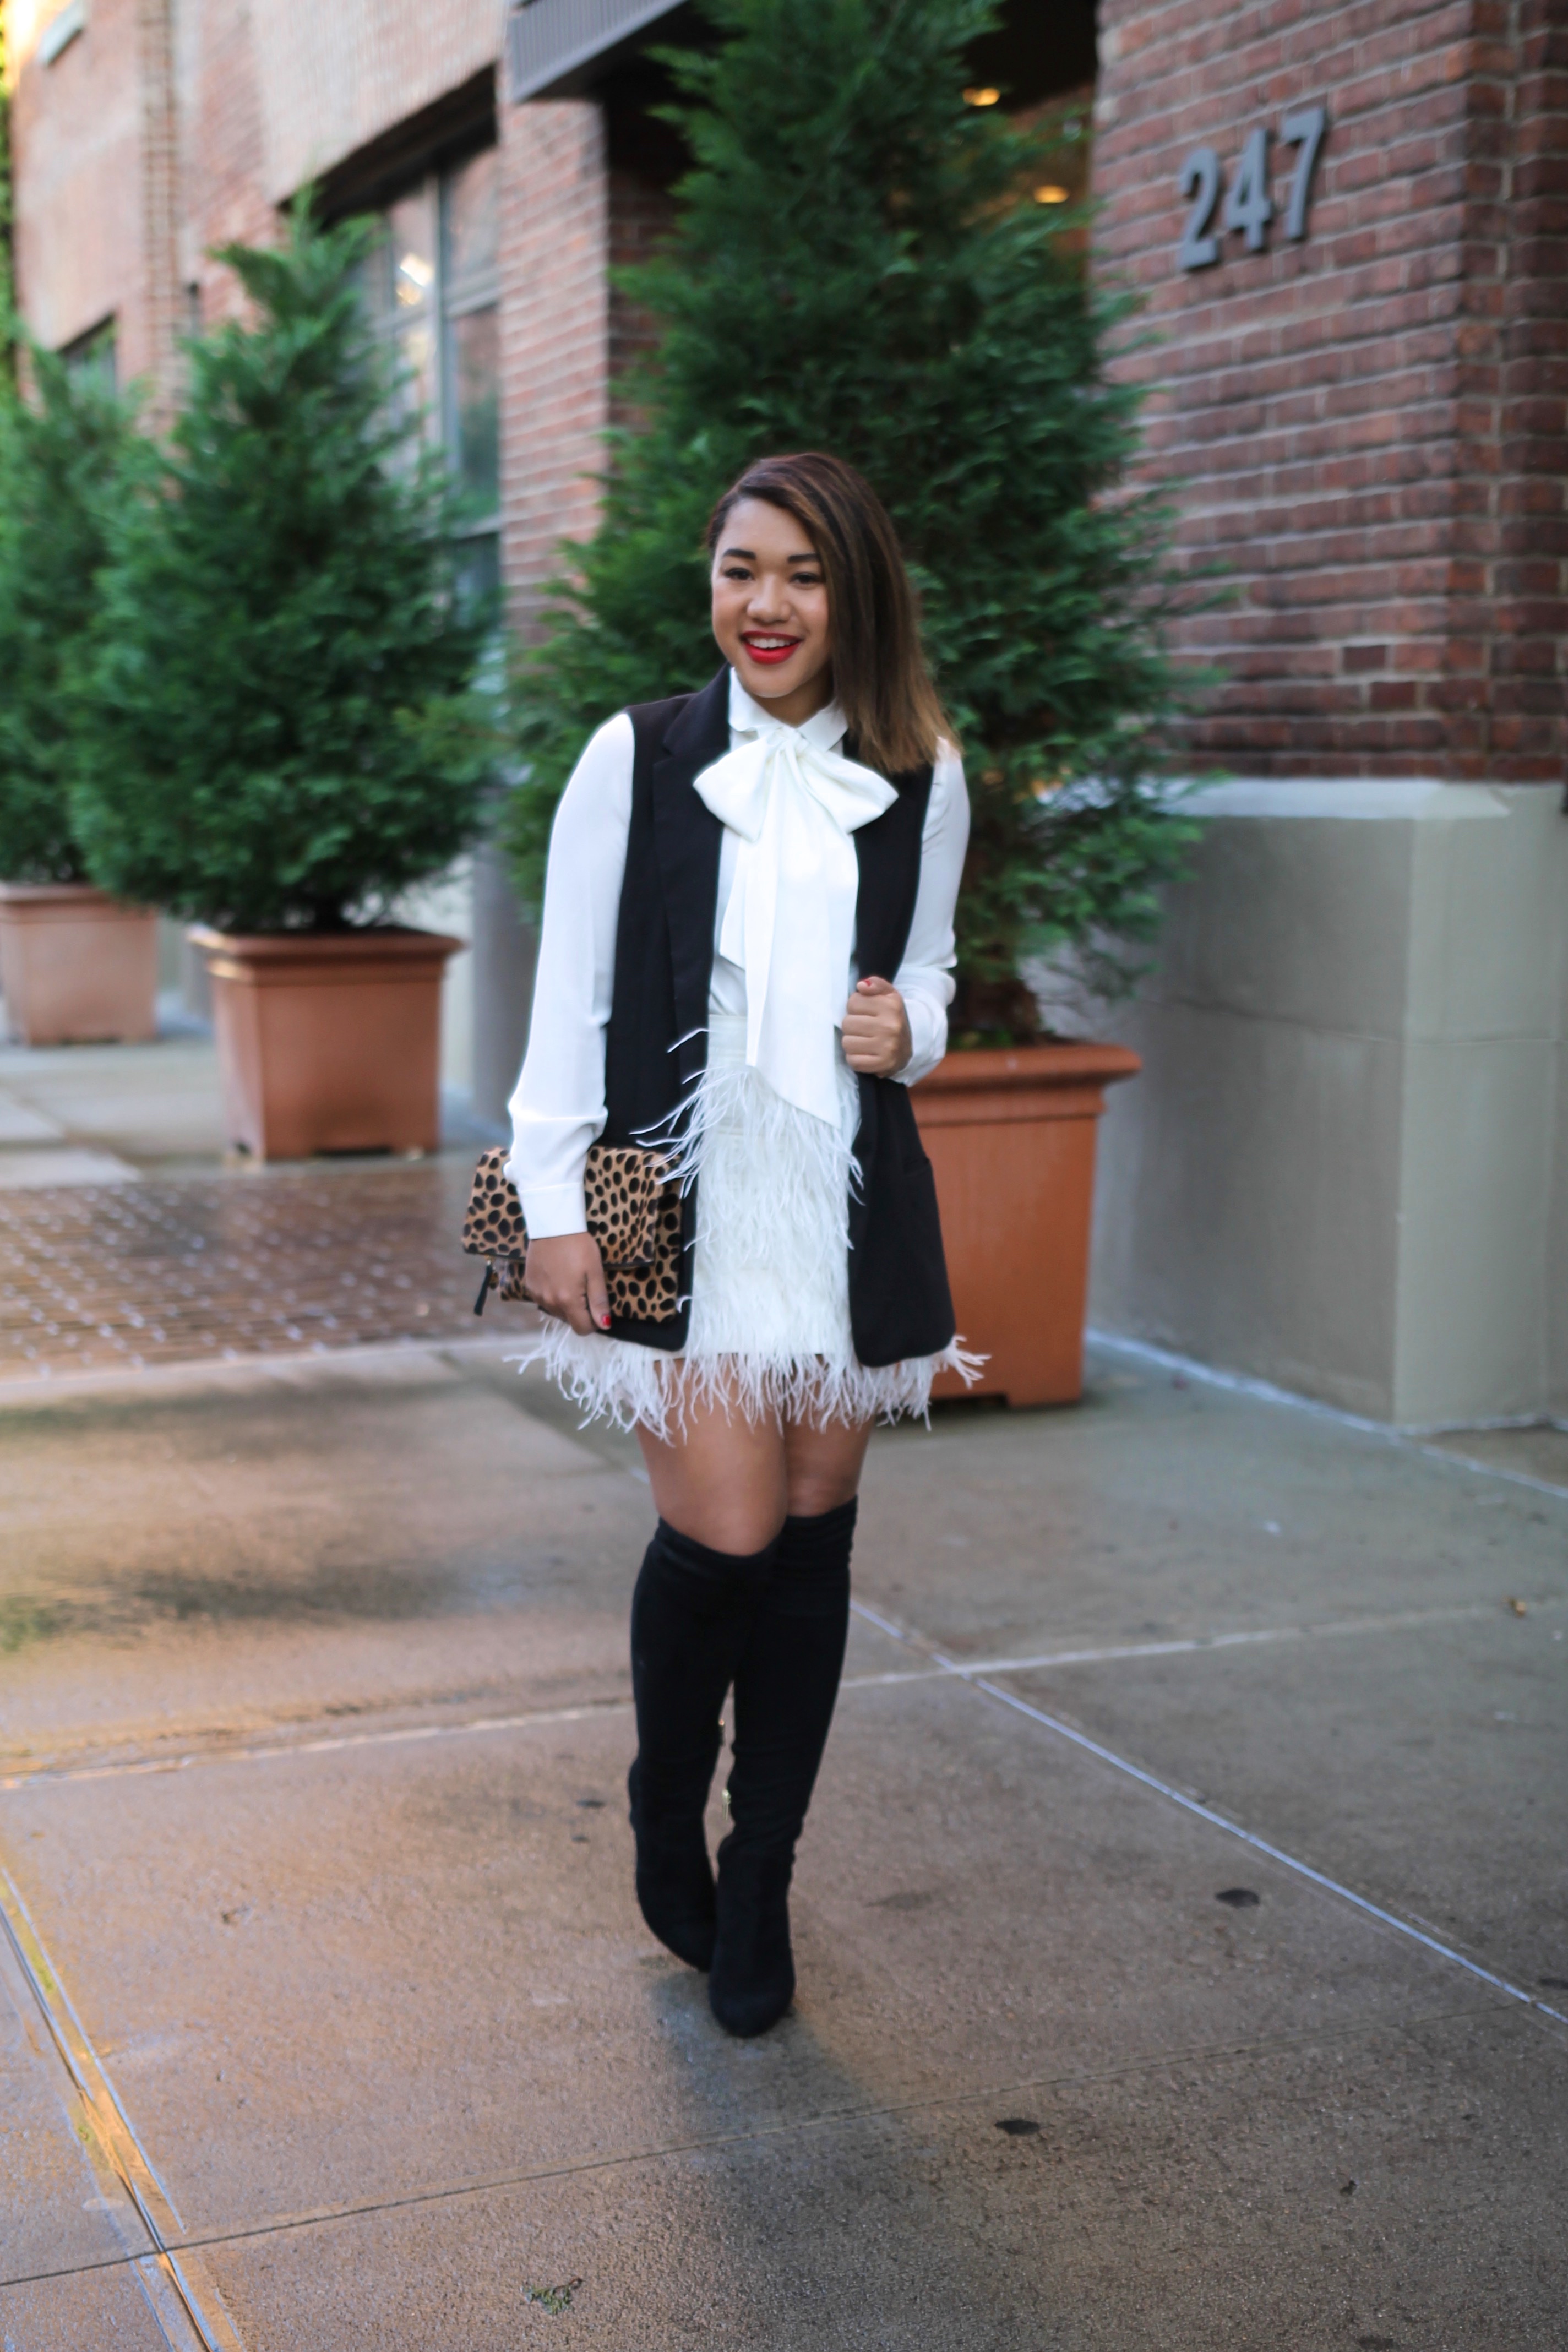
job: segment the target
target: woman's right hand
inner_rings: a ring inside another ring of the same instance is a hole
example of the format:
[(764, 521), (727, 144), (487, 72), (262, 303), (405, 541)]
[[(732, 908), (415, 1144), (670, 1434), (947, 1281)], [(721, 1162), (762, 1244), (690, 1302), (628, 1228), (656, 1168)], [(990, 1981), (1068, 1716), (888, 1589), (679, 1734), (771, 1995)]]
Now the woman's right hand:
[(530, 1241), (525, 1259), (524, 1286), (531, 1298), (544, 1312), (564, 1321), (583, 1335), (609, 1330), (611, 1319), (605, 1278), (599, 1246), (586, 1232)]

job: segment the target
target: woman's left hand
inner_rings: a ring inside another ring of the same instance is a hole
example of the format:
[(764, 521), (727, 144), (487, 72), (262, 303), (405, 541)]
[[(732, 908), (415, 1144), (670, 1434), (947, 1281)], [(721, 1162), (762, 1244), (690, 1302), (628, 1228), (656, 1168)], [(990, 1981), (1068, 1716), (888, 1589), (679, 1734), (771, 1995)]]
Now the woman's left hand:
[(871, 977), (859, 980), (847, 1003), (842, 1027), (843, 1048), (849, 1066), (860, 1074), (892, 1077), (907, 1065), (912, 1053), (912, 1040), (903, 1000), (896, 989), (885, 979)]

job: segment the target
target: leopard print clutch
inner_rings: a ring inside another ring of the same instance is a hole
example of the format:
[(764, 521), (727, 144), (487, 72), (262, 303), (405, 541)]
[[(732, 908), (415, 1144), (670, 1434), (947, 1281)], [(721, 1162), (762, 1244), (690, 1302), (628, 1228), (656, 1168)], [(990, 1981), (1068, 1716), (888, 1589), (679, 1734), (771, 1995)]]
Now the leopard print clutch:
[[(629, 1319), (667, 1322), (678, 1313), (682, 1220), (679, 1184), (666, 1175), (664, 1161), (651, 1150), (594, 1145), (586, 1155), (584, 1191), (587, 1229), (601, 1248), (613, 1314)], [(504, 1302), (526, 1299), (521, 1279), (528, 1240), (520, 1198), (505, 1167), (505, 1148), (488, 1149), (478, 1161), (463, 1231), (463, 1248), (489, 1261), (474, 1312), (480, 1314), (492, 1286)]]

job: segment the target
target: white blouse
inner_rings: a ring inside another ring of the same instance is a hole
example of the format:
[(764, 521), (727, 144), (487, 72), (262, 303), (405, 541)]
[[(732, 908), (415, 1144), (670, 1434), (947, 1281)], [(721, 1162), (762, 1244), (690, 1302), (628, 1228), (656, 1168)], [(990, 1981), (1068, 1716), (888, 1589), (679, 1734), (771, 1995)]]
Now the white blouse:
[[(616, 937), (630, 825), (635, 740), (631, 719), (623, 712), (597, 730), (584, 750), (563, 793), (552, 831), (528, 1050), (510, 1108), (514, 1137), (507, 1168), (519, 1191), (531, 1238), (584, 1232), (583, 1175), (587, 1150), (605, 1124), (605, 1033), (611, 1008)], [(955, 956), (953, 912), (969, 832), (969, 807), (962, 764), (954, 750), (940, 749), (923, 830), (921, 877), (905, 957), (892, 981), (906, 1004), (913, 1051), (897, 1078), (910, 1086), (935, 1067), (945, 1051)], [(721, 839), (710, 1010), (745, 1015), (745, 972), (718, 951), (735, 877), (740, 836), (725, 826)], [(731, 749), (748, 739), (772, 715), (750, 698), (731, 673)], [(846, 732), (844, 716), (831, 704), (800, 730), (824, 750), (837, 749)]]

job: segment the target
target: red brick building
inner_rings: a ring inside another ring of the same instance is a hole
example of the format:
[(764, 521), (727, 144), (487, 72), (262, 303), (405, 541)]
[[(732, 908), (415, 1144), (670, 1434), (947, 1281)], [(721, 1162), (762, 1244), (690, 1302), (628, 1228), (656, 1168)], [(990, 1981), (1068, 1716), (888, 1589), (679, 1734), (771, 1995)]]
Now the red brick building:
[[(1568, 1408), (1568, 830), (1559, 812), (1568, 747), (1568, 0), (1014, 0), (973, 63), (975, 87), (1026, 107), (1093, 83), (1097, 261), (1139, 287), (1155, 335), (1125, 361), (1150, 384), (1148, 465), (1171, 483), (1184, 551), (1226, 573), (1231, 599), (1188, 625), (1188, 645), (1226, 673), (1194, 737), (1194, 765), (1226, 772), (1194, 881), (1177, 897), (1160, 971), (1127, 1024), (1148, 1066), (1107, 1124), (1097, 1311), (1119, 1328), (1405, 1422)], [(42, 340), (176, 394), (180, 331), (225, 313), (234, 295), (211, 246), (270, 235), (281, 206), (313, 180), (330, 210), (378, 210), (388, 226), (376, 297), (459, 468), (494, 504), (475, 525), (474, 563), (500, 565), (523, 624), (559, 535), (587, 528), (613, 373), (640, 330), (608, 292), (605, 266), (658, 236), (678, 159), (649, 108), (646, 41), (693, 29), (665, 0), (338, 0), (325, 8), (290, 0), (5, 0), (16, 163), (16, 259), (22, 307)], [(473, 1032), (453, 1043), (477, 1099), (493, 1107), (515, 1066), (524, 982), (504, 887), (482, 860), (475, 880)]]
[[(1268, 774), (1404, 774), (1562, 783), (1568, 754), (1568, 8), (1556, 0), (1363, 0), (1350, 5), (1150, 6), (1110, 0), (1102, 8), (1095, 185), (1106, 201), (1100, 251), (1142, 291), (1163, 339), (1138, 364), (1156, 391), (1150, 439), (1158, 468), (1180, 478), (1184, 544), (1226, 565), (1241, 600), (1193, 632), (1194, 644), (1224, 659), (1229, 678), (1198, 739), (1208, 758)], [(1235, 189), (1246, 141), (1266, 133), (1273, 216), (1247, 234), (1223, 228), (1226, 193), (1213, 208), (1218, 257), (1201, 268), (1173, 268), (1179, 179), (1189, 153), (1209, 146)], [(1320, 103), (1326, 131), (1315, 160), (1280, 128)], [(1298, 236), (1286, 217), (1293, 178), (1316, 161)]]

